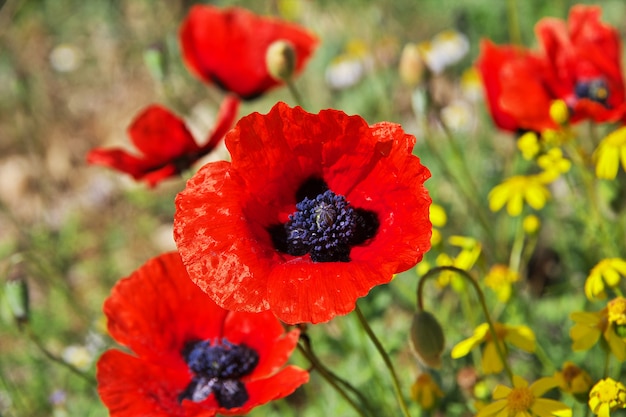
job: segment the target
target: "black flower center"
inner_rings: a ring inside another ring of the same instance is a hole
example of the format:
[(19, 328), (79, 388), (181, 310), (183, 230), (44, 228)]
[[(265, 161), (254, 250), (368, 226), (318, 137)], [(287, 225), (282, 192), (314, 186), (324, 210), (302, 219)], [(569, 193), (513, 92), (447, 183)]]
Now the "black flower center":
[(213, 392), (220, 407), (228, 409), (241, 406), (248, 400), (249, 396), (241, 378), (251, 373), (260, 360), (256, 351), (242, 344), (238, 346), (223, 338), (220, 342), (215, 342), (212, 346), (210, 341), (201, 341), (189, 343), (182, 352), (183, 357), (194, 376), (188, 386), (178, 397), (179, 401), (186, 399), (196, 402), (204, 401)]
[(577, 82), (575, 88), (575, 95), (580, 99), (586, 98), (599, 103), (607, 107), (607, 101), (609, 97), (609, 90), (607, 82), (602, 77), (590, 80)]
[(351, 248), (364, 242), (374, 236), (378, 230), (379, 224), (376, 214), (367, 210), (352, 207), (344, 196), (336, 194), (328, 188), (323, 180), (315, 178), (306, 181), (296, 193), (297, 204), (295, 212), (289, 216), (289, 220), (284, 224), (272, 226), (269, 230), (274, 244), (277, 250), (295, 256), (302, 256), (308, 253), (314, 262), (349, 262)]

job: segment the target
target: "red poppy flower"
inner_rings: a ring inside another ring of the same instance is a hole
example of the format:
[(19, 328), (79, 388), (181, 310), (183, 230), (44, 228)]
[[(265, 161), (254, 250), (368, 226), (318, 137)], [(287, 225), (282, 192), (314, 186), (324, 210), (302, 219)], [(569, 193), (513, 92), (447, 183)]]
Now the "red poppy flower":
[(430, 247), (431, 225), (429, 218), (430, 197), (422, 184), (431, 174), (412, 153), (415, 138), (405, 133), (399, 125), (384, 122), (369, 126), (360, 116), (349, 116), (340, 111), (326, 109), (314, 115), (278, 102), (267, 115), (255, 113), (241, 119), (225, 138), (233, 162), (208, 163), (188, 181), (186, 189), (177, 195), (174, 236), (191, 278), (219, 305), (227, 309), (249, 311), (272, 310), (278, 318), (288, 323), (328, 321), (336, 315), (346, 314), (354, 309), (357, 298), (366, 295), (373, 286), (389, 282), (394, 274), (413, 267)]
[(621, 69), (621, 46), (618, 32), (613, 28), (600, 22), (601, 9), (596, 6), (577, 5), (572, 8), (567, 23), (555, 18), (543, 18), (535, 27), (542, 49), (536, 52), (510, 46), (497, 47), (488, 41), (483, 41), (477, 65), (483, 79), (490, 110), (497, 126), (506, 130), (541, 130), (557, 127), (548, 114), (552, 100), (561, 99), (570, 107), (570, 122), (574, 123), (584, 119), (591, 119), (597, 122), (621, 120), (626, 112), (625, 95)]
[(266, 51), (273, 42), (280, 40), (286, 41), (292, 45), (296, 54), (295, 73), (300, 72), (316, 47), (318, 42), (316, 37), (299, 26), (276, 19), (260, 17), (247, 10), (235, 7), (223, 9), (208, 5), (197, 5), (192, 7), (181, 28), (180, 35), (181, 47), (184, 60), (194, 74), (207, 83), (213, 83), (223, 89), (234, 93), (245, 99), (253, 99), (282, 83), (269, 75), (265, 62)]
[(137, 116), (128, 129), (128, 133), (133, 143), (143, 155), (137, 156), (131, 154), (122, 149), (113, 149), (95, 148), (87, 154), (87, 161), (92, 164), (103, 165), (131, 175), (134, 179), (145, 181), (150, 186), (154, 186), (166, 179), (177, 175), (187, 169), (200, 158), (208, 154), (217, 146), (236, 118), (239, 100), (232, 96), (228, 96), (222, 103), (215, 128), (204, 145), (198, 145), (182, 120), (165, 108), (158, 105), (152, 105), (144, 110)]
[(259, 405), (288, 395), (309, 379), (308, 373), (294, 366), (283, 367), (298, 341), (299, 331), (293, 330), (285, 334), (282, 324), (269, 312), (258, 313), (230, 312), (215, 305), (189, 278), (178, 254), (174, 252), (162, 255), (149, 261), (130, 276), (116, 284), (104, 305), (104, 311), (108, 319), (108, 330), (112, 337), (133, 352), (129, 354), (118, 350), (109, 350), (102, 355), (97, 366), (98, 392), (113, 417), (160, 416), (188, 416), (241, 415)]

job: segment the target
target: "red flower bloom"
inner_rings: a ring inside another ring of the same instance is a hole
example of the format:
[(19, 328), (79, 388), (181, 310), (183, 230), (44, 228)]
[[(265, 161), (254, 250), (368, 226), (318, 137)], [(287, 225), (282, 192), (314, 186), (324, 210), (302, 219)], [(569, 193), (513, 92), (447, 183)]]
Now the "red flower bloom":
[(495, 123), (500, 128), (513, 131), (518, 129), (539, 131), (557, 127), (548, 115), (552, 101), (558, 99), (564, 100), (570, 109), (570, 122), (574, 123), (584, 119), (591, 119), (597, 122), (622, 120), (626, 111), (625, 94), (621, 70), (621, 48), (618, 31), (600, 21), (601, 8), (594, 6), (577, 5), (572, 8), (567, 23), (554, 18), (544, 18), (536, 25), (536, 33), (542, 47), (542, 51), (536, 52), (510, 46), (497, 47), (488, 41), (483, 41), (477, 66), (482, 75), (489, 107)]
[(259, 405), (288, 395), (309, 379), (308, 373), (294, 366), (283, 366), (298, 342), (299, 330), (293, 330), (286, 334), (280, 322), (269, 312), (259, 313), (229, 312), (215, 305), (189, 278), (178, 254), (174, 252), (162, 255), (149, 261), (127, 278), (117, 283), (104, 305), (104, 311), (108, 319), (108, 330), (112, 337), (132, 351), (135, 355), (116, 350), (109, 350), (102, 355), (97, 366), (98, 392), (113, 417), (160, 416), (190, 416), (241, 415)]
[(144, 155), (136, 157), (122, 149), (109, 149), (97, 148), (90, 151), (87, 156), (88, 163), (106, 166), (131, 175), (134, 179), (146, 181), (150, 186), (154, 186), (165, 179), (175, 176), (187, 169), (196, 161), (209, 153), (217, 146), (236, 118), (239, 100), (231, 96), (226, 98), (222, 104), (217, 119), (216, 127), (205, 144), (201, 146), (197, 144), (182, 120), (165, 108), (158, 105), (151, 105), (140, 113), (129, 127), (128, 133), (133, 143)]
[(206, 164), (187, 184), (187, 188), (177, 196), (174, 235), (181, 255), (191, 277), (213, 300), (224, 308), (241, 311), (259, 311), (271, 309), (278, 318), (288, 323), (329, 321), (334, 315), (346, 314), (354, 309), (357, 298), (366, 295), (373, 286), (389, 282), (394, 274), (413, 267), (430, 247), (431, 225), (429, 218), (430, 197), (422, 184), (431, 174), (412, 153), (415, 138), (405, 133), (399, 125), (385, 122), (369, 126), (362, 118), (334, 110), (325, 110), (315, 115), (279, 102), (266, 116), (255, 113), (241, 119), (225, 140), (233, 161)]
[(197, 5), (192, 7), (180, 30), (180, 36), (183, 58), (193, 73), (205, 82), (213, 83), (223, 89), (234, 93), (245, 99), (253, 99), (282, 83), (269, 75), (265, 62), (266, 51), (273, 42), (280, 40), (288, 41), (294, 48), (296, 53), (295, 73), (301, 71), (317, 45), (317, 38), (299, 26), (275, 19), (259, 17), (247, 10), (236, 7), (221, 9), (208, 5)]

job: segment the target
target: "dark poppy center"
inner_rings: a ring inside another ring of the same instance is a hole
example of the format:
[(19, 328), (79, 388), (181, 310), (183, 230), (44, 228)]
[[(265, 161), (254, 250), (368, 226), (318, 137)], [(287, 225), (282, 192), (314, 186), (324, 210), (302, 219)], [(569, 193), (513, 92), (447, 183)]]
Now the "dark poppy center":
[(297, 203), (295, 212), (289, 216), (289, 220), (285, 224), (274, 226), (269, 229), (275, 247), (280, 251), (295, 256), (302, 256), (308, 253), (314, 262), (349, 262), (351, 247), (361, 244), (376, 234), (379, 224), (376, 214), (367, 210), (352, 207), (344, 196), (336, 194), (328, 188), (325, 182), (319, 179), (310, 179), (304, 183), (296, 193)]
[(194, 376), (188, 386), (179, 396), (179, 401), (186, 399), (196, 402), (204, 401), (212, 392), (220, 407), (228, 409), (242, 406), (248, 400), (249, 396), (241, 378), (251, 373), (257, 365), (259, 360), (257, 352), (243, 344), (239, 345), (234, 344), (223, 338), (220, 342), (203, 341), (193, 342), (187, 345), (182, 353), (184, 359)]
[(580, 99), (586, 98), (606, 106), (610, 91), (609, 90), (607, 82), (601, 78), (597, 78), (589, 80), (577, 82), (575, 88), (575, 96)]

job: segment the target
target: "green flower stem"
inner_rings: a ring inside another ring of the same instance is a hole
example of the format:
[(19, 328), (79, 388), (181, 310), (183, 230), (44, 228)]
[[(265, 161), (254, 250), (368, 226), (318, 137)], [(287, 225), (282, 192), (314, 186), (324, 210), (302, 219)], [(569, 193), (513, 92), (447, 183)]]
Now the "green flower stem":
[(521, 269), (520, 269), (522, 253), (523, 253), (525, 236), (522, 221), (517, 217), (516, 233), (511, 252), (509, 260), (509, 268), (516, 273), (521, 274)]
[(420, 278), (417, 289), (417, 299), (418, 309), (424, 311), (423, 300), (423, 290), (425, 282), (429, 279), (444, 271), (449, 271), (457, 273), (473, 286), (477, 294), (493, 339), (495, 342), (496, 349), (506, 373), (509, 378), (511, 383), (513, 383), (513, 374), (509, 366), (501, 343), (497, 343), (498, 339), (497, 333), (485, 301), (484, 295), (477, 282), (471, 277), (467, 271), (453, 266), (440, 266), (430, 270)]
[(405, 417), (411, 417), (408, 408), (401, 391), (398, 377), (390, 358), (379, 340), (374, 333), (359, 307), (357, 303), (355, 307), (355, 311), (361, 325), (370, 339), (373, 343), (381, 356), (390, 374), (395, 394), (403, 415)]
[(301, 107), (304, 107), (302, 97), (294, 83), (292, 78), (289, 79), (285, 81), (285, 82), (289, 90), (297, 105)]
[(509, 36), (512, 43), (518, 45), (522, 44), (521, 36), (521, 32), (519, 22), (519, 18), (517, 8), (516, 0), (508, 0), (507, 5), (507, 12), (508, 22)]
[(359, 400), (370, 416), (375, 416), (376, 412), (373, 412), (368, 400), (362, 393), (346, 380), (335, 374), (324, 365), (313, 351), (309, 337), (303, 332), (297, 346), (299, 350), (307, 359), (311, 364), (312, 367), (317, 370), (324, 379), (345, 399), (361, 416), (365, 417), (362, 408), (352, 400), (345, 390), (347, 390), (354, 394)]

